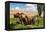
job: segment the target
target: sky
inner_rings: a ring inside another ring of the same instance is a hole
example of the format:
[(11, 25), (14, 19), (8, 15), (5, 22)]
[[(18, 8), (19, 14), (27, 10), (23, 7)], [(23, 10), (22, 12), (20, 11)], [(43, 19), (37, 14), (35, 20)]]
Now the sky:
[(36, 11), (37, 9), (37, 4), (26, 4), (22, 3), (24, 4), (20, 3), (10, 3), (10, 9), (14, 9), (12, 10), (17, 9), (22, 9), (28, 11)]

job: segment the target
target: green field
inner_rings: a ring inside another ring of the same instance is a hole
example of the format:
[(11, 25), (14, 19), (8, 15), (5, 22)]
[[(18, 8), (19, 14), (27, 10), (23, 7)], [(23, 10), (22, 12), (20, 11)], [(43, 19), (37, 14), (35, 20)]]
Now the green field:
[(24, 28), (22, 29), (27, 28), (36, 28), (43, 27), (43, 17), (38, 16), (36, 21), (35, 24), (29, 25), (20, 24), (16, 23), (16, 19), (14, 18), (10, 18), (10, 28), (13, 29), (15, 29)]

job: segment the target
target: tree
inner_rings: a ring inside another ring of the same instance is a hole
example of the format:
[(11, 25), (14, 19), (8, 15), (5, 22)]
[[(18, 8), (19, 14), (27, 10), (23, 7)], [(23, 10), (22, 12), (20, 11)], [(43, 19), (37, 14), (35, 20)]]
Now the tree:
[(37, 4), (37, 7), (38, 11), (40, 17), (42, 12), (43, 11), (45, 10), (44, 4)]

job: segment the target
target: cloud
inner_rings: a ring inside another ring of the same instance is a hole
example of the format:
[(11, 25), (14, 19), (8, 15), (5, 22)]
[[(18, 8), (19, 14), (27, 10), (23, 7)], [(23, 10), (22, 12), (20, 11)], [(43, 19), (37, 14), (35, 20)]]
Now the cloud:
[(10, 8), (10, 10), (14, 10), (17, 9), (18, 10), (22, 8), (16, 7), (14, 8)]
[(26, 4), (26, 6), (33, 6), (33, 4)]
[(35, 4), (26, 4), (24, 5), (27, 7), (23, 8), (17, 6), (14, 8), (12, 8), (12, 10), (16, 9), (19, 10), (30, 11), (37, 11), (37, 5)]
[(15, 7), (15, 9), (21, 9), (19, 7)]
[(26, 4), (27, 8), (26, 6), (26, 10), (30, 10), (28, 11), (32, 10), (30, 11), (36, 11), (37, 9), (37, 5), (35, 4)]

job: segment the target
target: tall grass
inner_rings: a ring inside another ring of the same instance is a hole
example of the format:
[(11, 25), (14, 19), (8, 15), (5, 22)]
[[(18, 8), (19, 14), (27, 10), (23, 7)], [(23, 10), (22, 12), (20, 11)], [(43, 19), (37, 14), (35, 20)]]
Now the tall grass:
[(24, 24), (20, 24), (16, 23), (16, 18), (10, 18), (10, 28), (13, 29), (25, 28), (36, 28), (43, 27), (43, 17), (39, 16), (38, 16), (36, 21), (35, 24), (25, 25)]

